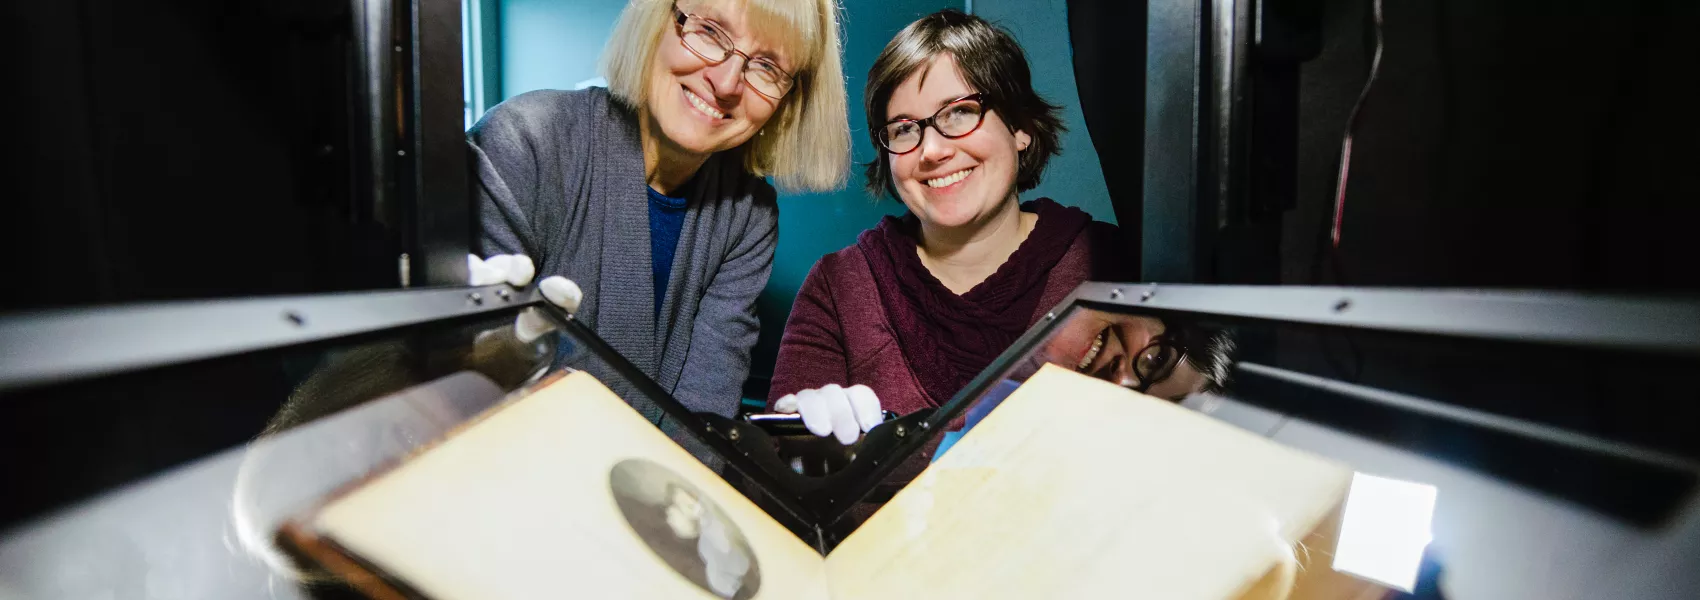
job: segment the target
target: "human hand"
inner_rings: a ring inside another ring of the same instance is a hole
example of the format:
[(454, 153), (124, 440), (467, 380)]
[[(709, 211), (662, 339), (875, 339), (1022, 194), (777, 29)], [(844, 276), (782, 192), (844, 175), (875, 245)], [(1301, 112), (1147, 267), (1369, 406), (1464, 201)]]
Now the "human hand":
[(859, 384), (846, 388), (836, 384), (831, 384), (820, 388), (805, 390), (782, 397), (775, 404), (775, 411), (783, 413), (800, 414), (807, 430), (817, 436), (834, 435), (842, 445), (851, 445), (863, 433), (882, 423), (883, 415), (878, 397), (868, 386)]
[[(526, 255), (495, 255), (483, 260), (472, 254), (468, 254), (469, 284), (476, 286), (492, 285), (506, 283), (515, 287), (523, 287), (530, 283), (536, 273), (535, 264)], [(550, 276), (539, 282), (538, 287), (546, 300), (571, 314), (576, 312), (582, 301), (582, 291), (573, 281), (561, 276)], [(514, 333), (521, 342), (529, 343), (556, 329), (554, 323), (534, 307), (523, 311), (515, 318)]]
[[(480, 286), (507, 283), (516, 287), (523, 287), (529, 284), (537, 272), (534, 263), (526, 255), (494, 255), (485, 260), (469, 253), (467, 257), (469, 270), (469, 285)], [(562, 276), (550, 276), (539, 282), (538, 287), (546, 299), (570, 313), (576, 312), (582, 301), (583, 293), (576, 283)]]

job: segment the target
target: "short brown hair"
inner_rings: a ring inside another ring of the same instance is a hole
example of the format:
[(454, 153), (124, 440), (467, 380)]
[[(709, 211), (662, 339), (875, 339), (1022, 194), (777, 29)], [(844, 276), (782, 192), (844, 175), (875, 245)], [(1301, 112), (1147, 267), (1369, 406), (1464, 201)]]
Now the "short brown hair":
[(894, 91), (915, 72), (941, 54), (952, 54), (966, 83), (977, 92), (986, 95), (986, 104), (1011, 126), (1031, 136), (1029, 147), (1020, 154), (1016, 183), (1019, 192), (1035, 188), (1050, 157), (1060, 153), (1059, 135), (1066, 130), (1057, 113), (1061, 108), (1042, 99), (1032, 87), (1030, 68), (1023, 49), (1006, 30), (978, 17), (953, 9), (947, 9), (925, 16), (907, 26), (887, 44), (870, 69), (865, 90), (865, 109), (870, 137), (878, 153), (865, 167), (868, 191), (876, 197), (883, 194), (898, 197), (885, 150), (875, 137), (887, 119), (887, 106)]

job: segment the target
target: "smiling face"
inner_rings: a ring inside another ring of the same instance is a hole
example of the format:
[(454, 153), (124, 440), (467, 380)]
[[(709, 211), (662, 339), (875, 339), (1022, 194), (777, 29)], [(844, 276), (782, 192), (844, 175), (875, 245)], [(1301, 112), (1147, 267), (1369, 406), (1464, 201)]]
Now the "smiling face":
[[(947, 138), (932, 127), (926, 128), (919, 148), (904, 154), (886, 154), (899, 198), (926, 226), (952, 228), (986, 223), (1015, 200), (1019, 153), (1032, 142), (1026, 132), (1012, 130), (996, 109), (996, 98), (988, 98), (981, 125), (971, 133), (956, 139)], [(927, 119), (952, 101), (977, 92), (965, 82), (951, 54), (941, 54), (913, 74), (894, 90), (887, 105), (887, 119)]]
[[(735, 54), (717, 64), (712, 64), (683, 45), (678, 29), (670, 22), (665, 29), (652, 66), (647, 109), (661, 141), (672, 150), (688, 155), (703, 156), (737, 147), (755, 136), (774, 114), (782, 101), (767, 97), (751, 88), (744, 78), (744, 58)], [(788, 72), (796, 73), (795, 66), (773, 37), (750, 28), (743, 1), (680, 3), (681, 10), (701, 18), (705, 27), (718, 31), (733, 41), (737, 49), (755, 58), (766, 58)]]
[(1194, 355), (1182, 355), (1166, 345), (1154, 344), (1168, 330), (1162, 321), (1151, 317), (1092, 311), (1078, 311), (1029, 359), (1039, 363), (1053, 363), (1124, 387), (1139, 389), (1150, 374), (1156, 376), (1144, 392), (1151, 396), (1177, 401), (1206, 387), (1206, 377), (1193, 363)]

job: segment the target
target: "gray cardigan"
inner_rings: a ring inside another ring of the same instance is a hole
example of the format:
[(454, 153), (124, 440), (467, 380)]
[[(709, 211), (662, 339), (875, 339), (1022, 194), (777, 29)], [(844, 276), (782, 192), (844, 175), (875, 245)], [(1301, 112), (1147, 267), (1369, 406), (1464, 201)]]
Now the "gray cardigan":
[[(586, 294), (577, 316), (629, 360), (692, 410), (734, 415), (759, 329), (754, 305), (769, 277), (777, 234), (776, 192), (764, 181), (745, 172), (736, 150), (717, 154), (703, 165), (692, 185), (674, 264), (657, 321), (655, 317), (645, 173), (636, 114), (599, 87), (580, 91), (533, 91), (510, 99), (490, 110), (469, 133), (476, 165), (483, 254), (520, 253), (534, 258), (540, 278), (559, 274), (575, 281)], [(630, 401), (631, 386), (604, 376), (605, 383)], [(661, 416), (655, 406), (636, 406), (654, 422)]]

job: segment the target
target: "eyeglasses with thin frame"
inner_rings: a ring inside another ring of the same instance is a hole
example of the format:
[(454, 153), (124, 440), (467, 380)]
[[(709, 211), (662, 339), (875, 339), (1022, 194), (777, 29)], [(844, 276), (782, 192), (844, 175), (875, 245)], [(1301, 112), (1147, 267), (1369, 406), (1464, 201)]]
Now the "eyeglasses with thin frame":
[(733, 42), (720, 25), (709, 20), (683, 12), (675, 5), (672, 9), (675, 15), (676, 30), (683, 46), (710, 64), (717, 65), (737, 55), (744, 59), (743, 78), (751, 88), (762, 95), (775, 100), (783, 98), (794, 86), (796, 76), (782, 69), (772, 60), (761, 57), (754, 57), (736, 48)]
[(975, 93), (952, 100), (927, 119), (894, 119), (888, 122), (878, 131), (877, 140), (882, 147), (892, 154), (900, 155), (909, 153), (920, 147), (927, 128), (932, 128), (948, 139), (957, 139), (973, 133), (982, 124), (986, 110), (983, 93)]

